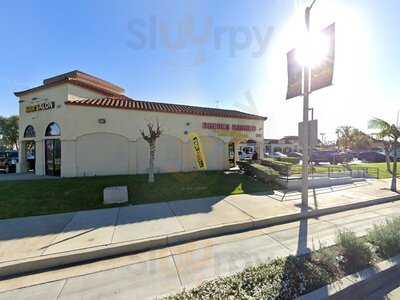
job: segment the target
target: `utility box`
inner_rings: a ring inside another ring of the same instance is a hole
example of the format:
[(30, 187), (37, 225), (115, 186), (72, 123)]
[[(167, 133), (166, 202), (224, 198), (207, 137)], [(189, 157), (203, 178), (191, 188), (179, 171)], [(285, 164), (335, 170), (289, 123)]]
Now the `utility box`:
[(108, 187), (104, 189), (103, 194), (103, 203), (107, 205), (108, 204), (115, 204), (124, 203), (128, 202), (128, 190), (127, 186), (116, 186), (112, 187)]

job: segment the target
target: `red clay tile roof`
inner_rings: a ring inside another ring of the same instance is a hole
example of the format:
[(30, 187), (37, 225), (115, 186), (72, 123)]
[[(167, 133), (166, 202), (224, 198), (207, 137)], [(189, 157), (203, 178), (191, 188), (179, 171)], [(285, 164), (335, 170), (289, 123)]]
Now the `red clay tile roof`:
[(116, 85), (109, 82), (96, 77), (77, 70), (59, 75), (52, 77), (43, 80), (43, 85), (38, 86), (30, 89), (14, 93), (17, 97), (27, 93), (32, 92), (65, 83), (69, 83), (89, 89), (103, 94), (109, 96), (117, 96), (123, 94), (124, 89)]
[(122, 95), (121, 96), (117, 96), (93, 99), (85, 99), (66, 101), (66, 105), (75, 105), (95, 107), (126, 109), (136, 110), (151, 111), (170, 113), (189, 114), (194, 115), (209, 116), (229, 118), (251, 119), (260, 120), (266, 120), (266, 117), (246, 113), (234, 110), (216, 109), (217, 108), (200, 107), (184, 105), (135, 100)]

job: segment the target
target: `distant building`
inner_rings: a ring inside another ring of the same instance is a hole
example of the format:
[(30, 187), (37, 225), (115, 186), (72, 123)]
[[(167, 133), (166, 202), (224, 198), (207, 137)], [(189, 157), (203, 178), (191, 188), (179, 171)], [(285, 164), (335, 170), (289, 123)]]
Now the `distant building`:
[(299, 137), (297, 136), (286, 136), (280, 139), (265, 139), (264, 141), (265, 149), (265, 153), (282, 152), (282, 153), (299, 152), (301, 151), (301, 148), (299, 144)]

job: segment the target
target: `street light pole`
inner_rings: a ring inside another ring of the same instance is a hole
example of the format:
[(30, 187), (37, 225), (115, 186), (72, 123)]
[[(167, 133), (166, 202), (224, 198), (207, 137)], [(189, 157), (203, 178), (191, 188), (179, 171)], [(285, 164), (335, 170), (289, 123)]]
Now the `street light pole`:
[[(308, 168), (309, 160), (309, 124), (309, 98), (310, 86), (309, 88), (310, 70), (309, 62), (306, 58), (306, 61), (303, 67), (303, 157), (302, 176), (303, 180), (302, 189), (302, 206), (307, 207), (308, 205), (308, 188), (309, 184), (308, 180), (309, 172)], [(308, 36), (310, 28), (310, 14), (311, 8), (315, 1), (314, 1), (311, 6), (307, 7), (305, 11), (305, 21), (307, 33), (307, 38), (308, 40)], [(310, 42), (307, 40), (306, 43)], [(306, 54), (308, 57), (309, 53)]]

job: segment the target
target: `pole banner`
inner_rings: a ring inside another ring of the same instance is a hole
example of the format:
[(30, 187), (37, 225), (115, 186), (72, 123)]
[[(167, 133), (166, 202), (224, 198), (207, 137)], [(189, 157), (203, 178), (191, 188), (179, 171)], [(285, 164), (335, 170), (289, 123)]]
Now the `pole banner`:
[(329, 44), (329, 48), (326, 56), (322, 62), (316, 66), (311, 69), (311, 91), (313, 91), (332, 85), (333, 75), (334, 71), (335, 49), (335, 23), (322, 30), (322, 34), (328, 38)]
[(196, 133), (192, 132), (189, 135), (189, 137), (191, 141), (192, 144), (194, 157), (197, 165), (198, 169), (203, 170), (207, 170), (207, 166), (205, 156), (201, 143), (200, 138)]
[(287, 53), (287, 60), (288, 82), (286, 99), (288, 99), (296, 97), (302, 95), (302, 66), (298, 61), (296, 57), (296, 49), (293, 49)]

